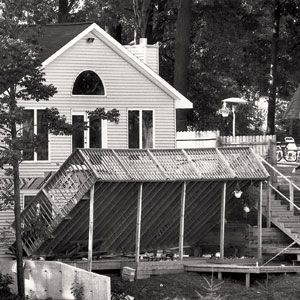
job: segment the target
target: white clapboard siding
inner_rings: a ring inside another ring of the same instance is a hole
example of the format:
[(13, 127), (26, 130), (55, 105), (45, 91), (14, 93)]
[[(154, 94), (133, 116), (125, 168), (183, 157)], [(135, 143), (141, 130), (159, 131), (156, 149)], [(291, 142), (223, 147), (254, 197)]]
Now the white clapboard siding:
[[(24, 105), (29, 108), (36, 108), (55, 107), (70, 120), (72, 112), (83, 112), (104, 106), (107, 110), (114, 108), (120, 110), (120, 120), (118, 124), (108, 123), (107, 130), (108, 142), (108, 148), (128, 148), (128, 124), (127, 113), (129, 109), (153, 109), (155, 117), (154, 123), (155, 131), (155, 148), (175, 148), (175, 122), (175, 103), (173, 99), (121, 57), (95, 36), (91, 33), (78, 42), (48, 65), (45, 68), (47, 83), (51, 83), (57, 88), (58, 92), (54, 97), (47, 102), (42, 102), (27, 101)], [(57, 170), (59, 166), (71, 153), (71, 137), (51, 135), (50, 140), (50, 162), (23, 163), (20, 170), (22, 176), (43, 176), (45, 172)], [(93, 70), (99, 75), (105, 87), (106, 95), (90, 96), (72, 95), (72, 87), (77, 76), (84, 70)], [(95, 37), (94, 43), (86, 43), (86, 37)]]

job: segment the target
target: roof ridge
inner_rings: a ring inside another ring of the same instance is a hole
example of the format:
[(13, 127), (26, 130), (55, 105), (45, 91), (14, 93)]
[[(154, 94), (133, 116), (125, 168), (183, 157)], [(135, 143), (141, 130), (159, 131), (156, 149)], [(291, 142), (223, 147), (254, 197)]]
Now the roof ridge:
[(86, 25), (90, 24), (90, 25), (94, 23), (95, 22), (76, 22), (72, 23), (68, 22), (70, 23), (51, 23), (43, 25), (42, 24), (42, 28), (44, 26), (65, 26), (80, 25)]

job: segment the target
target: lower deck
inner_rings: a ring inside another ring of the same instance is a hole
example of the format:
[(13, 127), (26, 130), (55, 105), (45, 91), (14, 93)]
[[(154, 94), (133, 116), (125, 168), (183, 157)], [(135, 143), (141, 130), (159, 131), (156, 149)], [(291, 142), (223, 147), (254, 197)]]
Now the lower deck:
[[(235, 263), (230, 264), (212, 263), (208, 260), (203, 258), (187, 258), (182, 261), (142, 261), (137, 263), (132, 259), (121, 258), (123, 259), (94, 260), (92, 269), (94, 272), (113, 271), (121, 271), (123, 267), (130, 267), (136, 270), (136, 279), (141, 279), (148, 278), (153, 275), (159, 275), (186, 272), (209, 273), (217, 273), (219, 279), (222, 279), (222, 273), (245, 274), (245, 284), (248, 289), (250, 286), (250, 278), (251, 274), (275, 274), (300, 273), (300, 266), (284, 264), (278, 262), (271, 265), (260, 265), (257, 263), (252, 263), (252, 265), (246, 265)], [(77, 260), (79, 261), (63, 261), (63, 262), (76, 267), (88, 270), (88, 261)]]

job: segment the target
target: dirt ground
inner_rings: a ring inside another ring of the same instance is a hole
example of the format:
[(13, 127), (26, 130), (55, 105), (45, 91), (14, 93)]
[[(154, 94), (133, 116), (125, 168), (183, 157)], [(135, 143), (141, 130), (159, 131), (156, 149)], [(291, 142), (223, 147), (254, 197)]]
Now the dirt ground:
[[(300, 275), (272, 275), (256, 277), (252, 275), (251, 282), (251, 288), (245, 289), (244, 275), (235, 275), (231, 274), (222, 279), (224, 281), (218, 280), (215, 275), (211, 285), (212, 274), (184, 273), (180, 274), (176, 274), (160, 276), (153, 276), (149, 279), (139, 280), (132, 282), (125, 282), (118, 276), (111, 276), (112, 292), (118, 294), (123, 293), (134, 297), (134, 300), (175, 300), (209, 299), (213, 300), (215, 299), (242, 300), (246, 299), (277, 300), (300, 300)], [(212, 297), (212, 289), (215, 289), (214, 293), (214, 297)]]

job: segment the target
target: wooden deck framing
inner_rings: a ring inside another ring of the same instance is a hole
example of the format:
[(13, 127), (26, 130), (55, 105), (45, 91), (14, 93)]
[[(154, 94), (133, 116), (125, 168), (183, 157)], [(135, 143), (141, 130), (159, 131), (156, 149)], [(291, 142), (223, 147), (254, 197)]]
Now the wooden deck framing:
[[(267, 266), (259, 265), (255, 266), (232, 264), (215, 264), (207, 262), (203, 259), (197, 258), (185, 258), (182, 262), (181, 260), (175, 261), (153, 261), (135, 262), (134, 258), (130, 259), (124, 258), (120, 259), (93, 260), (93, 271), (122, 270), (123, 267), (127, 266), (136, 269), (136, 278), (139, 279), (148, 278), (152, 275), (172, 274), (176, 273), (185, 272), (210, 273), (217, 273), (219, 278), (222, 278), (222, 273), (226, 273), (245, 274), (245, 282), (246, 288), (250, 288), (250, 278), (251, 274), (262, 274), (279, 273), (283, 274), (290, 273), (300, 273), (300, 266), (273, 265)], [(88, 265), (87, 261), (64, 261), (63, 262), (82, 269), (88, 269)]]
[(283, 265), (261, 266), (245, 266), (229, 264), (212, 264), (207, 263), (203, 264), (186, 264), (184, 268), (186, 272), (196, 272), (200, 273), (209, 272), (215, 272), (219, 274), (226, 273), (240, 273), (245, 274), (245, 282), (246, 288), (250, 288), (250, 274), (258, 274), (281, 273), (283, 274), (288, 273), (300, 273), (300, 266), (287, 266)]

